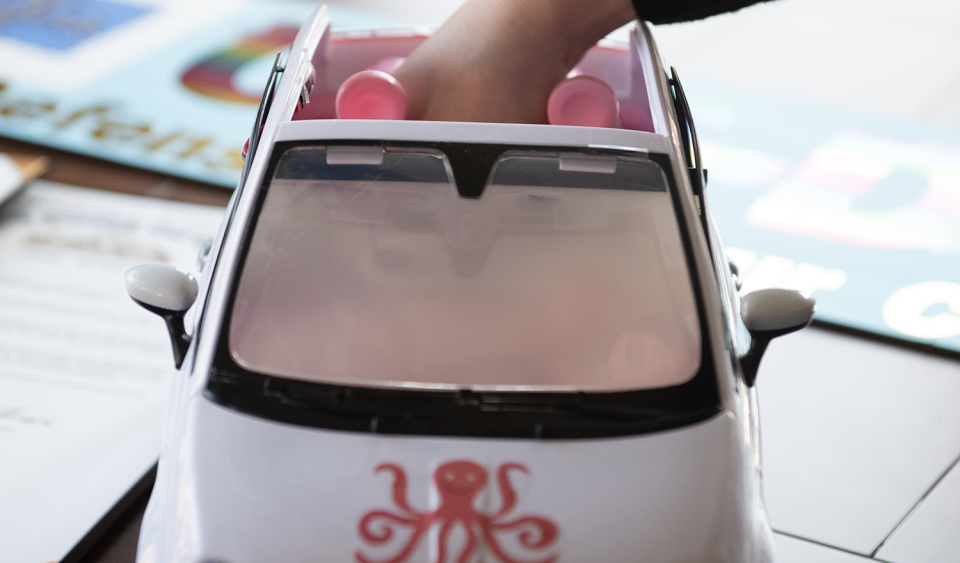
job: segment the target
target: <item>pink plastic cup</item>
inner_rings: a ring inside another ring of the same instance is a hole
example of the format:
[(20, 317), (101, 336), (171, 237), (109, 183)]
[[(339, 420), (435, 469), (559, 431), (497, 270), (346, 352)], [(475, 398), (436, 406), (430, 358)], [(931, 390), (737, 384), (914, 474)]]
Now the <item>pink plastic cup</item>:
[(336, 96), (335, 105), (337, 117), (341, 119), (365, 119), (404, 120), (406, 113), (406, 93), (401, 84), (391, 74), (378, 70), (364, 70), (353, 75), (340, 86)]
[(588, 75), (579, 75), (564, 80), (554, 88), (548, 101), (548, 118), (551, 125), (564, 125), (614, 128), (619, 126), (619, 102), (612, 88), (602, 80)]

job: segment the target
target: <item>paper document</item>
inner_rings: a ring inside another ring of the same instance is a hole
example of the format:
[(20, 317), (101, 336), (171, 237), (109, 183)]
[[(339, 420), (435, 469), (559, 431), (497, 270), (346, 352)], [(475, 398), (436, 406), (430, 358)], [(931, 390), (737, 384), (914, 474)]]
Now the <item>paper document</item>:
[(215, 235), (224, 209), (95, 191), (39, 181), (0, 212), (0, 531), (0, 562), (39, 563), (60, 560), (155, 462), (159, 452), (165, 407), (173, 369), (171, 346), (163, 320), (137, 306), (125, 293), (123, 272), (141, 263), (171, 263), (196, 273), (196, 258), (201, 245)]

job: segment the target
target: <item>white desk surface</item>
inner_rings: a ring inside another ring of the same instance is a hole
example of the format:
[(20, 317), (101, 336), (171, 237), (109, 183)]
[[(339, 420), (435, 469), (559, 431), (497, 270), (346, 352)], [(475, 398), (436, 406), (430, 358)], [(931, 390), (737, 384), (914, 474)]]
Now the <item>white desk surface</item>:
[[(960, 457), (960, 363), (812, 328), (774, 341), (762, 363), (758, 382), (761, 405), (761, 425), (766, 498), (774, 530), (853, 552), (897, 563), (956, 561), (960, 553), (957, 530), (960, 523), (960, 471), (940, 480)], [(794, 553), (807, 553), (785, 540), (785, 563), (790, 563)], [(953, 546), (952, 558), (935, 557)]]

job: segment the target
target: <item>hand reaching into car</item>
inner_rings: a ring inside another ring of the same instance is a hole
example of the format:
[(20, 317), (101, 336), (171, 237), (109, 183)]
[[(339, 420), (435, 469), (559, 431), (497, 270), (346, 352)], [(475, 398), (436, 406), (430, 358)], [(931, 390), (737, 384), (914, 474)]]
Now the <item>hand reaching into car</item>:
[(407, 118), (420, 120), (516, 123), (547, 123), (547, 100), (553, 88), (561, 81), (592, 45), (612, 31), (637, 17), (630, 0), (598, 0), (588, 3), (581, 0), (468, 0), (444, 25), (414, 51), (394, 73), (408, 95)]

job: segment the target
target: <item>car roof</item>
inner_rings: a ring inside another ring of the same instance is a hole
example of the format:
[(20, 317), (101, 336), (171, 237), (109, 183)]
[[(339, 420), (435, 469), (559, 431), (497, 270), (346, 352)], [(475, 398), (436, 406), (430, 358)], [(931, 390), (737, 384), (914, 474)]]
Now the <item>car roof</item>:
[(574, 147), (607, 148), (670, 153), (670, 144), (667, 138), (660, 134), (619, 129), (547, 125), (410, 121), (338, 120), (309, 120), (305, 121), (291, 121), (279, 123), (275, 140), (279, 142), (285, 141), (386, 139), (400, 141), (482, 143)]
[[(578, 69), (600, 76), (614, 88), (621, 103), (621, 115), (642, 114), (647, 116), (628, 124), (632, 129), (547, 125), (517, 124), (333, 119), (332, 101), (339, 83), (356, 68), (344, 69), (337, 61), (343, 57), (357, 59), (359, 65), (384, 55), (371, 53), (371, 47), (363, 45), (380, 43), (400, 54), (410, 51), (430, 33), (422, 29), (357, 31), (332, 34), (325, 8), (319, 8), (305, 23), (294, 41), (259, 143), (264, 148), (278, 141), (302, 141), (344, 139), (486, 143), (629, 149), (666, 153), (676, 159), (680, 154), (680, 143), (668, 78), (647, 24), (639, 21), (631, 31), (628, 44), (603, 41), (592, 49), (578, 65)], [(300, 112), (301, 100), (309, 100), (310, 111)]]

